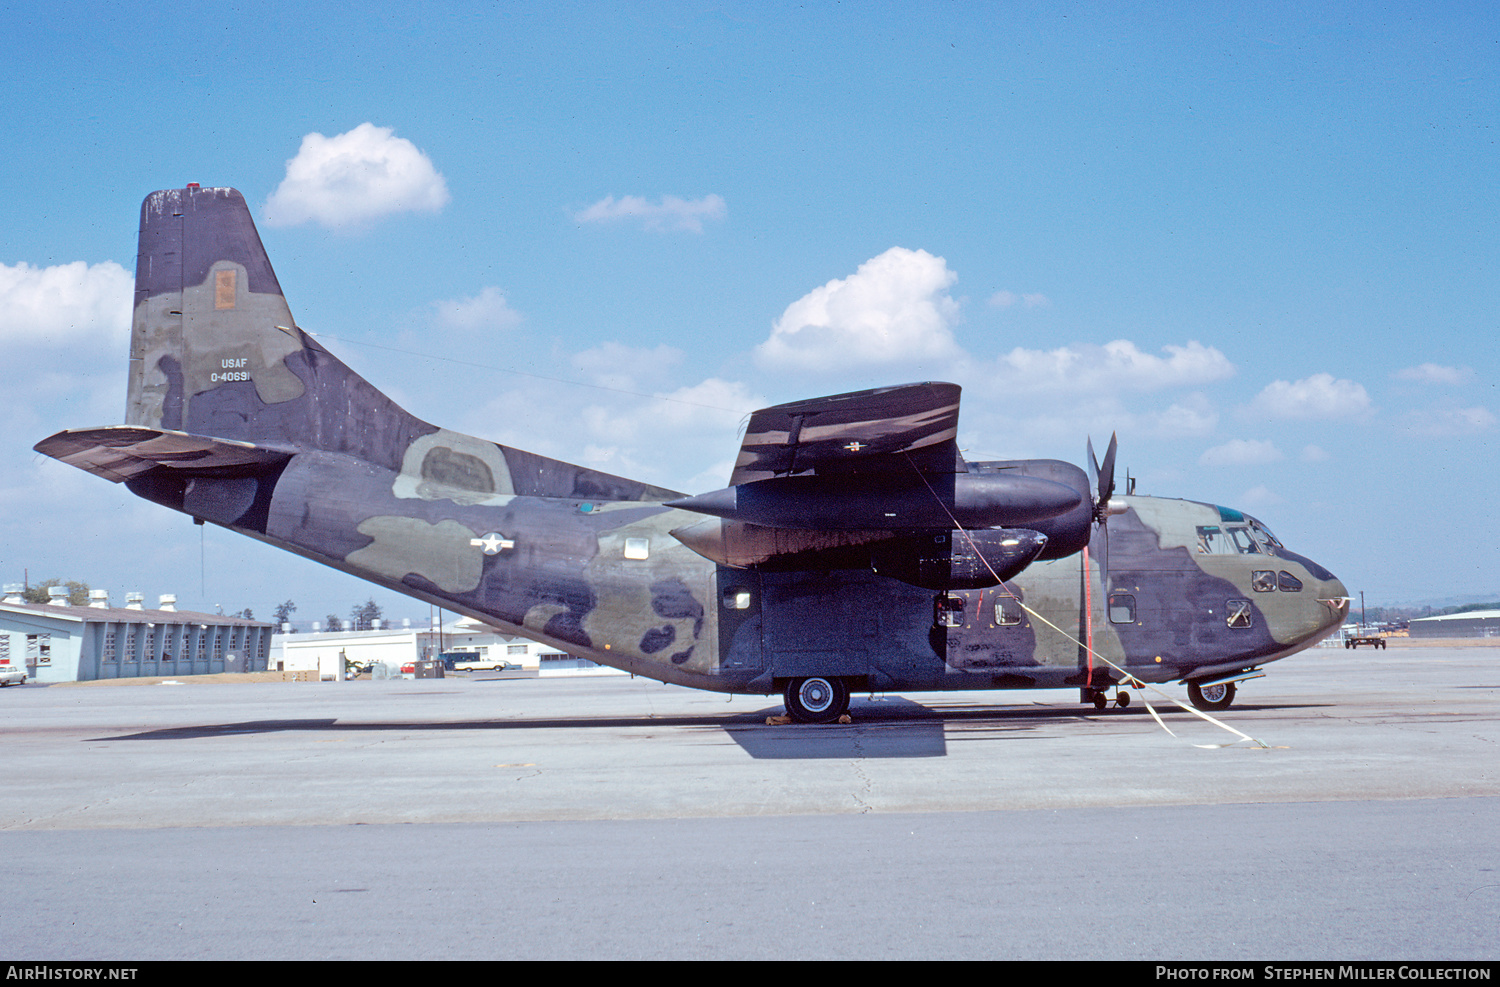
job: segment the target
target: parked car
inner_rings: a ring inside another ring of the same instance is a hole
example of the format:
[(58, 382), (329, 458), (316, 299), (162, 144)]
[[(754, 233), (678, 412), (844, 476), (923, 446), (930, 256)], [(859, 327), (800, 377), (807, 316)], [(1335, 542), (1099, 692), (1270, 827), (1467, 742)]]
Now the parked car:
[(503, 660), (457, 660), (452, 663), (451, 668), (456, 671), (503, 671), (512, 667), (509, 663)]
[(27, 673), (25, 664), (13, 665), (8, 657), (0, 658), (0, 686), (5, 686), (13, 684), (24, 684), (27, 678)]
[(456, 651), (445, 652), (441, 655), (445, 668), (452, 671), (503, 671), (513, 667), (510, 663), (502, 659), (490, 659), (482, 657), (476, 652)]

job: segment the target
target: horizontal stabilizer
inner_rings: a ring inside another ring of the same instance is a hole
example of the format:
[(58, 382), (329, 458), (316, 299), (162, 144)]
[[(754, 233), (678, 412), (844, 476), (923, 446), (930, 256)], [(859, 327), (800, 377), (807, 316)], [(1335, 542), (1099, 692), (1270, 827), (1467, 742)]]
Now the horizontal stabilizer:
[(111, 426), (91, 429), (65, 430), (36, 443), (35, 450), (58, 460), (114, 482), (128, 482), (158, 467), (166, 467), (186, 476), (233, 476), (253, 473), (282, 464), (291, 457), (293, 453), (237, 441), (134, 426)]

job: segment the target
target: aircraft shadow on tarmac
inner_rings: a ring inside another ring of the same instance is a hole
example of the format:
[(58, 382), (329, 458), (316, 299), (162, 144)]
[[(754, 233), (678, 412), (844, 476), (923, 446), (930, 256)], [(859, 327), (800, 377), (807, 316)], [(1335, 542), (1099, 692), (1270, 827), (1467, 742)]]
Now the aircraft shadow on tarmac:
[[(961, 731), (964, 740), (1024, 739), (1044, 728), (1097, 719), (1150, 719), (1145, 708), (1112, 709), (1102, 713), (1080, 706), (1027, 706), (943, 705), (934, 708), (897, 695), (851, 702), (851, 723), (822, 725), (768, 725), (766, 719), (783, 713), (779, 705), (745, 713), (707, 716), (567, 717), (436, 721), (341, 721), (336, 718), (273, 719), (164, 728), (125, 735), (89, 738), (86, 742), (188, 740), (281, 732), (348, 733), (391, 731), (507, 731), (511, 730), (673, 727), (721, 730), (754, 759), (918, 758), (946, 756), (949, 729)], [(1321, 704), (1260, 704), (1237, 707), (1237, 711), (1305, 710)], [(1187, 715), (1178, 710), (1166, 708), (1161, 713)]]

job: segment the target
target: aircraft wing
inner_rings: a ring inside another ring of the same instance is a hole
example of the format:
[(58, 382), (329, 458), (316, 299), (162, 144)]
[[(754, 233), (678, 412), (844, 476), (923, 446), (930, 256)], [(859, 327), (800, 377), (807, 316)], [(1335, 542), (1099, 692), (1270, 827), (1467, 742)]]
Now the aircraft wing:
[(779, 405), (753, 412), (729, 483), (733, 486), (785, 475), (806, 474), (911, 472), (912, 464), (925, 473), (966, 472), (955, 441), (961, 388), (952, 383), (926, 382), (862, 391)]
[(129, 481), (157, 467), (165, 467), (198, 475), (216, 475), (231, 476), (255, 471), (287, 461), (293, 453), (236, 441), (173, 431), (131, 426), (112, 426), (90, 429), (66, 430), (41, 441), (34, 448), (39, 452), (114, 482)]

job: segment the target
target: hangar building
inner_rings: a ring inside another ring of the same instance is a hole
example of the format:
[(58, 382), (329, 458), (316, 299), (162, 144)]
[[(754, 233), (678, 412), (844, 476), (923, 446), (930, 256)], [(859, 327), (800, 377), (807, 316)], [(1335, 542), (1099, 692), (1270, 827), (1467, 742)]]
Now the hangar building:
[(1409, 620), (1409, 636), (1413, 638), (1451, 638), (1500, 637), (1500, 610), (1484, 610)]
[(28, 680), (51, 682), (265, 670), (273, 627), (271, 623), (175, 609), (175, 596), (163, 595), (157, 609), (144, 609), (140, 593), (128, 594), (125, 608), (110, 607), (106, 590), (93, 590), (89, 606), (68, 606), (66, 589), (54, 586), (49, 604), (24, 603), (19, 585), (8, 585), (0, 607), (0, 657), (26, 664)]

